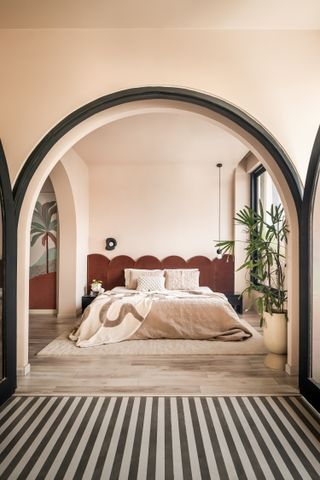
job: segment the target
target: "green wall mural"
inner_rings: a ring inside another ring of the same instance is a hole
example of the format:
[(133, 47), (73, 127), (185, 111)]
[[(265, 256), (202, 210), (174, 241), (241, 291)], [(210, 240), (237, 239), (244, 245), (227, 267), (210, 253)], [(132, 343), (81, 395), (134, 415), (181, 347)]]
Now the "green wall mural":
[(31, 227), (31, 234), (30, 269), (30, 278), (49, 273), (56, 272), (57, 242), (57, 231), (58, 227), (57, 210), (57, 205), (54, 193), (40, 193), (33, 215)]

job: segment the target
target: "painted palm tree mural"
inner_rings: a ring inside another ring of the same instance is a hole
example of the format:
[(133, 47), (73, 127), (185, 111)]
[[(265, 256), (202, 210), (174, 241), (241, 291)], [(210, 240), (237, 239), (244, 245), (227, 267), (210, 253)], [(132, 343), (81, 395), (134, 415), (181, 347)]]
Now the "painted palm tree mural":
[[(40, 263), (45, 263), (45, 272), (41, 273), (50, 273), (50, 250), (53, 250), (53, 260), (55, 260), (57, 241), (57, 205), (56, 201), (50, 201), (42, 203), (38, 200), (36, 203), (35, 209), (33, 215), (31, 227), (31, 248), (34, 247), (38, 240), (40, 240), (42, 246), (45, 251), (45, 256), (40, 258)], [(53, 249), (49, 249), (50, 239), (53, 245)]]
[(47, 310), (51, 312), (56, 310), (57, 288), (57, 277), (56, 273), (57, 267), (57, 250), (58, 215), (56, 197), (49, 177), (45, 182), (39, 195), (34, 210), (31, 224), (30, 239), (30, 270), (29, 293), (29, 306), (30, 310)]

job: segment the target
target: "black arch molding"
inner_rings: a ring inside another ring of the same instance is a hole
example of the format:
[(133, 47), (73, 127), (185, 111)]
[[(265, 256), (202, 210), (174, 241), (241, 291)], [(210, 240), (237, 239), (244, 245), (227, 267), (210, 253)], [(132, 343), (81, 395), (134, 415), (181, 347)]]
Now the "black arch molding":
[(0, 216), (2, 216), (3, 228), (3, 253), (2, 257), (3, 261), (3, 304), (2, 308), (3, 336), (3, 352), (4, 370), (3, 374), (4, 378), (1, 380), (1, 373), (0, 376), (0, 403), (2, 403), (13, 394), (16, 387), (16, 271), (17, 249), (17, 228), (14, 209), (14, 205), (9, 174), (5, 156), (1, 141), (0, 142)]
[(18, 219), (25, 194), (32, 177), (43, 159), (57, 141), (78, 124), (97, 113), (115, 106), (140, 100), (161, 99), (185, 102), (203, 107), (220, 114), (234, 122), (254, 137), (258, 142), (264, 146), (277, 163), (283, 174), (293, 196), (298, 216), (301, 208), (303, 187), (297, 171), (285, 151), (272, 135), (260, 124), (246, 113), (237, 107), (219, 98), (192, 90), (170, 87), (142, 87), (129, 89), (116, 92), (99, 98), (81, 107), (67, 116), (46, 134), (27, 159), (17, 179), (13, 190), (16, 213)]
[(312, 377), (312, 364), (311, 360), (312, 354), (311, 334), (312, 330), (313, 314), (312, 310), (313, 282), (313, 237), (314, 207), (318, 184), (320, 177), (320, 127), (319, 127), (312, 151), (308, 169), (305, 187), (301, 215), (300, 232), (300, 318), (299, 385), (301, 392), (319, 413), (320, 409), (319, 383), (317, 384)]

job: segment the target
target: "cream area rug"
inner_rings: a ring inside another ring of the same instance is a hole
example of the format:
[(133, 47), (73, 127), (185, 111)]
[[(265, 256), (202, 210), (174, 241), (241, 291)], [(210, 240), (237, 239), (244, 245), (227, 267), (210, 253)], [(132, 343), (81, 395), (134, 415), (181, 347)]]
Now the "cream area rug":
[(242, 320), (246, 327), (252, 332), (253, 336), (247, 340), (227, 342), (222, 341), (165, 339), (147, 340), (128, 340), (113, 344), (83, 348), (76, 347), (74, 342), (68, 339), (69, 332), (65, 332), (50, 343), (37, 354), (41, 356), (93, 356), (100, 355), (104, 356), (113, 355), (189, 355), (189, 354), (196, 355), (258, 355), (267, 353), (262, 336), (252, 327), (246, 321)]

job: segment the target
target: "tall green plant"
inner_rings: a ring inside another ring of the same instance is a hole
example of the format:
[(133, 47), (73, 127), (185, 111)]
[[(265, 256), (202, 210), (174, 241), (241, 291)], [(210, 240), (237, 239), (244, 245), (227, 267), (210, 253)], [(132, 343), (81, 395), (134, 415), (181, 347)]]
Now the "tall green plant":
[[(236, 224), (243, 226), (248, 238), (245, 242), (245, 249), (246, 255), (244, 263), (237, 269), (240, 270), (246, 268), (249, 274), (248, 285), (242, 293), (248, 293), (250, 299), (254, 291), (260, 294), (255, 300), (261, 321), (263, 320), (263, 312), (274, 313), (286, 313), (287, 291), (285, 287), (286, 254), (285, 250), (289, 232), (282, 205), (272, 205), (269, 211), (264, 212), (263, 206), (260, 201), (258, 212), (247, 206), (239, 211), (234, 218)], [(234, 254), (235, 241), (221, 241), (216, 244), (223, 254)]]

